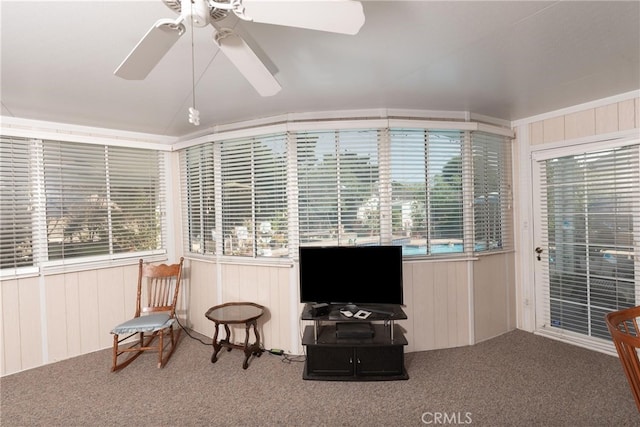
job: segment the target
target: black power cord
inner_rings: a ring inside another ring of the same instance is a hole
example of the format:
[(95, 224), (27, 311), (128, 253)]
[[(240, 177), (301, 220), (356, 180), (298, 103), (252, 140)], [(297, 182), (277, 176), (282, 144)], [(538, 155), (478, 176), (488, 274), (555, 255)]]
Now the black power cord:
[[(306, 358), (304, 355), (298, 356), (292, 356), (284, 352), (284, 350), (278, 349), (273, 348), (268, 350), (262, 347), (261, 350), (275, 356), (283, 356), (282, 362), (285, 363), (300, 362), (304, 362)], [(175, 316), (176, 321), (180, 327), (190, 338), (195, 340), (199, 342), (204, 345), (211, 346), (213, 345), (213, 342), (206, 342), (199, 338), (194, 336), (190, 333), (188, 328), (181, 324), (181, 323), (177, 316)]]
[(208, 342), (205, 342), (199, 338), (192, 335), (191, 334), (187, 328), (181, 324), (177, 316), (175, 318), (178, 324), (181, 328), (183, 330), (184, 330), (187, 335), (191, 338), (203, 344), (203, 345), (212, 346), (213, 344), (212, 342), (206, 343)]

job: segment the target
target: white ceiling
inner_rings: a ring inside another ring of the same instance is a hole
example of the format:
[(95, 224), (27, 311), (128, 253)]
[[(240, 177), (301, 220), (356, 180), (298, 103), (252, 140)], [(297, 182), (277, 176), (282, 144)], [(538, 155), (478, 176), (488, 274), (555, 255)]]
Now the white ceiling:
[[(380, 108), (448, 111), (466, 111), (511, 121), (589, 101), (640, 89), (640, 1), (575, 2), (477, 1), (363, 1), (366, 22), (359, 33), (353, 36), (240, 21), (231, 16), (222, 25), (236, 29), (255, 50), (266, 58), (283, 89), (276, 96), (261, 98), (212, 42), (210, 27), (194, 29), (196, 104), (201, 116), (200, 130), (217, 125), (290, 113)], [(1, 1), (1, 96), (3, 116), (50, 121), (180, 137), (198, 130), (186, 120), (192, 100), (191, 39), (186, 33), (144, 81), (127, 81), (112, 75), (115, 69), (156, 20), (178, 16), (159, 0), (133, 1)]]

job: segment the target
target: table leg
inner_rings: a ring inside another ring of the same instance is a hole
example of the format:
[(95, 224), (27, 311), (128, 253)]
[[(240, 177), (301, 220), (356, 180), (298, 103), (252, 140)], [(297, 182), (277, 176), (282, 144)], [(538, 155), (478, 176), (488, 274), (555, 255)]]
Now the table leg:
[(254, 353), (257, 357), (261, 357), (262, 351), (260, 344), (260, 337), (259, 333), (257, 329), (257, 323), (256, 321), (253, 325), (254, 334), (256, 339), (256, 341), (254, 345), (255, 348)]
[(223, 346), (217, 341), (219, 330), (219, 323), (215, 322), (215, 330), (213, 338), (213, 345), (214, 351), (211, 358), (211, 363), (215, 363), (217, 360), (217, 355)]
[(227, 344), (227, 351), (229, 352), (233, 349), (231, 348), (233, 347), (229, 346), (231, 337), (231, 333), (228, 324), (224, 324), (224, 326), (226, 334), (226, 339), (221, 341)]
[[(248, 369), (248, 361), (251, 355), (255, 355), (256, 357), (260, 357), (262, 352), (260, 345), (260, 337), (259, 333), (257, 329), (257, 321), (253, 320), (245, 324), (245, 338), (244, 347), (245, 359), (243, 365), (243, 369)], [(249, 340), (250, 330), (252, 326), (256, 340), (257, 341), (249, 346)]]
[(252, 353), (252, 351), (248, 344), (250, 329), (250, 327), (253, 322), (246, 322), (245, 325), (245, 336), (244, 347), (245, 359), (243, 363), (243, 369), (247, 369), (248, 367), (248, 360)]

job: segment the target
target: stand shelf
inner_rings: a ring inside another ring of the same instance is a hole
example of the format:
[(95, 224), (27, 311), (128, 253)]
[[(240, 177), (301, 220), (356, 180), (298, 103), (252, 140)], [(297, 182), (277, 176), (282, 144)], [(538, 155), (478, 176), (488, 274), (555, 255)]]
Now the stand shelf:
[[(394, 320), (407, 319), (406, 315), (399, 306), (374, 307), (370, 306), (364, 307), (388, 312), (393, 314), (374, 313), (365, 321), (346, 318), (339, 314), (338, 308), (332, 309), (329, 314), (321, 316), (312, 316), (309, 304), (303, 309), (302, 320), (311, 320), (315, 324), (306, 326), (304, 330), (302, 343), (306, 348), (307, 356), (302, 379), (314, 380), (368, 381), (375, 380), (407, 380), (408, 376), (404, 363), (404, 346), (408, 344), (401, 327), (394, 324)], [(371, 323), (374, 336), (359, 338), (339, 338), (336, 334), (337, 323)]]

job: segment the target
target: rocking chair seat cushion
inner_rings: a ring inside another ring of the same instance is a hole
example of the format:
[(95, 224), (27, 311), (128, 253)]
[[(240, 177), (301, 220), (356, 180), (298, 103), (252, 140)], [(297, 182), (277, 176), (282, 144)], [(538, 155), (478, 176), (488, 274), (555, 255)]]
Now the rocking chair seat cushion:
[(122, 334), (144, 332), (152, 332), (166, 328), (172, 325), (176, 321), (167, 313), (158, 313), (137, 317), (129, 320), (115, 327), (112, 331), (113, 334), (122, 335)]

